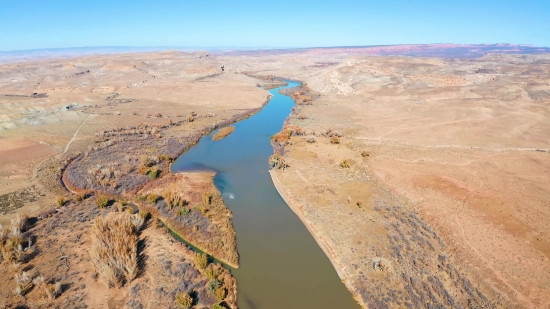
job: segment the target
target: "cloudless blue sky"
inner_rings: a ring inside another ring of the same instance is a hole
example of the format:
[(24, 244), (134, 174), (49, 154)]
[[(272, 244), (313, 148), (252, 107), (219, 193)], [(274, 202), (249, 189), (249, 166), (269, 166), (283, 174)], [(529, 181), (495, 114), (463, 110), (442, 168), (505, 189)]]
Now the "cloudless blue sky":
[(295, 0), (258, 1), (200, 0), (193, 1), (181, 0), (133, 1), (111, 0), (0, 0), (0, 50), (8, 50), (92, 46), (182, 46), (205, 47), (231, 46), (236, 47), (303, 47), (402, 44), (417, 43), (500, 43), (533, 44), (537, 46), (550, 46), (550, 0), (443, 0), (439, 1), (413, 0), (349, 0), (327, 1)]

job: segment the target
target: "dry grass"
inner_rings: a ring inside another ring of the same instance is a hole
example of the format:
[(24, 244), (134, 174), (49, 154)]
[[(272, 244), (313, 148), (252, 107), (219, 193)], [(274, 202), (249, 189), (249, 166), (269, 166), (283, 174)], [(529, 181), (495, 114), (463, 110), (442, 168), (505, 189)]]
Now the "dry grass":
[(212, 140), (215, 141), (221, 140), (230, 134), (235, 130), (235, 127), (233, 126), (228, 126), (230, 127), (225, 127), (221, 129), (215, 134), (213, 136)]
[(98, 217), (91, 228), (92, 246), (90, 253), (92, 263), (101, 280), (106, 286), (119, 288), (125, 283), (129, 283), (137, 276), (139, 268), (138, 243), (138, 235), (144, 221), (140, 216), (122, 213), (103, 217)]
[[(15, 218), (11, 219), (11, 226), (7, 227), (2, 227), (0, 224), (0, 250), (2, 254), (2, 260), (6, 262), (11, 264), (16, 265), (23, 259), (25, 252), (23, 248), (24, 242), (22, 234), (25, 230), (27, 226), (28, 218), (26, 215), (18, 214)], [(28, 241), (26, 250), (29, 249), (31, 244)]]

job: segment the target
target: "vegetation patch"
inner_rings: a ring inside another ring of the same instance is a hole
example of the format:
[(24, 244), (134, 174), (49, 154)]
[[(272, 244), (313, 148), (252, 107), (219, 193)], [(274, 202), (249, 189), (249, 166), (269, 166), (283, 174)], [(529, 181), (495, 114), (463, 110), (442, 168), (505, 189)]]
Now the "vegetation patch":
[(235, 130), (235, 127), (233, 126), (228, 126), (230, 127), (225, 127), (221, 129), (215, 134), (213, 135), (212, 140), (215, 141), (221, 140), (230, 134)]

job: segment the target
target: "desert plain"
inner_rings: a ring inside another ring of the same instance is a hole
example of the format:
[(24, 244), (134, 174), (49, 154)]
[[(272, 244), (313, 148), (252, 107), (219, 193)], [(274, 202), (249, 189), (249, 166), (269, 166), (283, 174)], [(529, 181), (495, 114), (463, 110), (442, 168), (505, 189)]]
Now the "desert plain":
[[(195, 175), (170, 176), (169, 163), (206, 133), (254, 113), (269, 100), (269, 92), (257, 86), (278, 86), (278, 77), (301, 81), (302, 85), (287, 92), (297, 103), (272, 145), (285, 163), (270, 170), (274, 185), (329, 258), (351, 295), (363, 308), (550, 308), (550, 163), (550, 55), (547, 50), (508, 46), (432, 46), (349, 48), (204, 53), (186, 53), (175, 51), (86, 56), (9, 62), (0, 65), (0, 222), (5, 227), (21, 213), (30, 217), (22, 233), (29, 250), (16, 264), (4, 259), (0, 269), (2, 276), (0, 306), (107, 308), (173, 307), (177, 293), (195, 286), (194, 305), (200, 308), (219, 303), (236, 308), (236, 284), (228, 272), (219, 272), (226, 296), (219, 299), (205, 288), (218, 264), (202, 268), (189, 248), (173, 242), (168, 230), (154, 221), (173, 214), (170, 199), (154, 186), (177, 178), (180, 187), (202, 188), (197, 196), (184, 196), (190, 204), (204, 204), (201, 210), (188, 207), (197, 220), (208, 220), (207, 235), (225, 229), (215, 215), (228, 211), (209, 184), (194, 185)], [(149, 219), (138, 234), (140, 255), (147, 257), (147, 269), (118, 289), (109, 289), (98, 278), (87, 251), (91, 247), (90, 231), (97, 217), (123, 216), (130, 207), (125, 203), (146, 204), (154, 220)], [(23, 271), (34, 277), (45, 276), (63, 285), (53, 297), (43, 294), (39, 280), (17, 296), (15, 289)], [(92, 200), (108, 192), (113, 205), (99, 209)], [(205, 203), (201, 190), (211, 192)], [(160, 199), (149, 202), (152, 191)], [(188, 233), (201, 233), (190, 226)], [(101, 153), (110, 154), (101, 163)], [(74, 197), (86, 194), (81, 202)]]

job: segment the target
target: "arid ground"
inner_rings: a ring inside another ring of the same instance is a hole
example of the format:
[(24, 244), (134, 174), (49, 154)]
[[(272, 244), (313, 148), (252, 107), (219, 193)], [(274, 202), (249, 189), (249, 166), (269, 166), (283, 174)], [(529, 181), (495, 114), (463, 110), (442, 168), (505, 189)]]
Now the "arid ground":
[[(173, 305), (175, 292), (190, 288), (176, 283), (178, 265), (164, 265), (166, 259), (193, 268), (198, 275), (188, 281), (203, 287), (203, 270), (193, 266), (193, 258), (186, 248), (170, 244), (168, 236), (148, 222), (139, 237), (147, 243), (142, 251), (150, 268), (116, 294), (94, 279), (92, 266), (85, 252), (91, 243), (87, 232), (95, 217), (116, 211), (115, 204), (99, 210), (92, 199), (56, 205), (58, 195), (72, 200), (75, 190), (105, 192), (133, 201), (143, 194), (151, 194), (167, 174), (170, 160), (206, 132), (260, 109), (269, 96), (258, 84), (269, 86), (270, 75), (303, 81), (303, 86), (288, 92), (298, 103), (281, 134), (272, 141), (284, 163), (270, 171), (276, 188), (314, 236), (359, 304), (366, 308), (448, 307), (550, 308), (550, 145), (550, 55), (547, 50), (508, 46), (492, 46), (487, 55), (480, 46), (402, 46), (375, 49), (326, 49), (208, 54), (175, 52), (105, 55), (5, 63), (0, 66), (0, 223), (5, 227), (21, 212), (32, 218), (25, 237), (36, 237), (34, 253), (14, 266), (2, 263), (1, 299), (7, 304), (48, 307), (48, 298), (33, 289), (24, 297), (15, 294), (15, 275), (25, 271), (46, 276), (65, 285), (53, 303), (59, 306), (116, 308), (124, 304), (132, 308), (140, 308), (130, 300), (143, 303), (134, 290), (138, 284), (157, 296), (155, 303)], [(97, 175), (75, 187), (64, 186), (62, 174), (76, 181), (75, 175)], [(203, 306), (215, 303), (213, 296), (197, 288), (198, 298)], [(140, 157), (161, 154), (157, 162), (144, 164)], [(122, 154), (129, 144), (139, 153), (129, 158)], [(232, 306), (233, 286), (228, 276), (228, 306)], [(153, 168), (161, 170), (159, 180), (149, 180)], [(160, 291), (159, 276), (166, 276), (169, 283)], [(100, 291), (105, 298), (99, 302), (89, 295)], [(87, 165), (71, 165), (77, 155)], [(139, 171), (139, 164), (147, 165), (147, 171)], [(100, 163), (102, 152), (110, 156)], [(132, 173), (133, 183), (123, 177)], [(154, 254), (163, 251), (167, 258)]]

